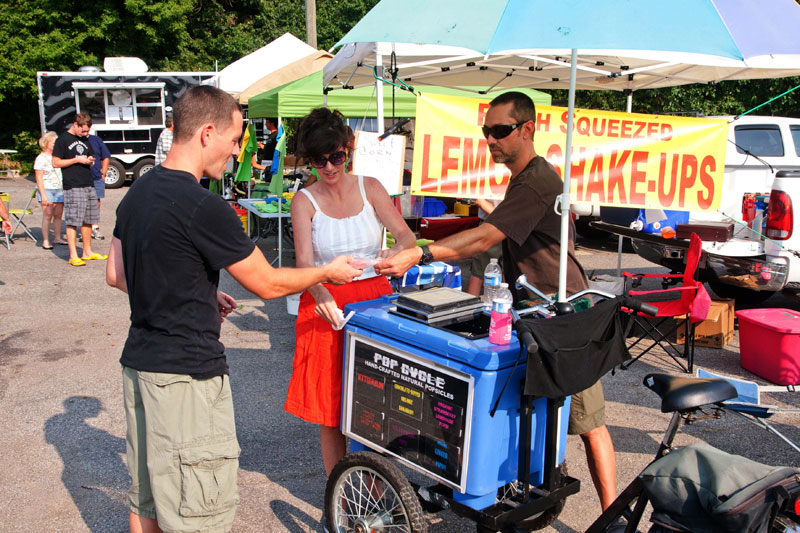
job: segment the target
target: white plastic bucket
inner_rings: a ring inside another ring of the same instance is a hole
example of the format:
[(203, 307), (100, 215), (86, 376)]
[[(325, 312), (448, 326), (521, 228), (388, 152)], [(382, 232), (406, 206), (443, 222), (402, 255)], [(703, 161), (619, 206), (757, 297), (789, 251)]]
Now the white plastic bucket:
[(297, 316), (298, 314), (300, 298), (300, 293), (292, 294), (286, 297), (287, 309), (287, 313), (291, 315)]

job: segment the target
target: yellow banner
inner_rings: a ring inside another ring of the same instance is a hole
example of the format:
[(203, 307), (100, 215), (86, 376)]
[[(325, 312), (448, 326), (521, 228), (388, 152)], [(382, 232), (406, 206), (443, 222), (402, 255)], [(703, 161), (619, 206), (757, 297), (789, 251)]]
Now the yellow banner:
[[(691, 118), (576, 109), (573, 128), (570, 193), (572, 203), (700, 211), (712, 211), (719, 208), (728, 128), (727, 120)], [(469, 98), (422, 94), (417, 101), (411, 193), (432, 196), (468, 198), (502, 198), (510, 176), (506, 166), (493, 163), (481, 130), (489, 102)], [(567, 108), (538, 105), (534, 146), (536, 153), (546, 158), (563, 178), (564, 153), (567, 127)]]

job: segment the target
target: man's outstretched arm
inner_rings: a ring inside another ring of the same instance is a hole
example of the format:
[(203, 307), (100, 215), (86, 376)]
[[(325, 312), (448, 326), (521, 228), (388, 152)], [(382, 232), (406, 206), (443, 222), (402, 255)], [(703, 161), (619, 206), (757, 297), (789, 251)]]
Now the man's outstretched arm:
[[(454, 260), (472, 256), (480, 252), (488, 250), (491, 246), (505, 239), (506, 235), (490, 223), (484, 223), (477, 227), (457, 233), (439, 241), (430, 244), (429, 248), (435, 260), (440, 261)], [(422, 255), (421, 247), (414, 247), (400, 252), (387, 258), (374, 266), (376, 272), (384, 275), (399, 276), (418, 263)]]
[(363, 272), (350, 265), (352, 258), (345, 256), (339, 256), (329, 263), (320, 267), (298, 268), (273, 268), (263, 255), (259, 248), (255, 248), (248, 257), (227, 267), (226, 270), (246, 289), (264, 299), (270, 299), (300, 292), (316, 284), (326, 282), (337, 284), (348, 283)]

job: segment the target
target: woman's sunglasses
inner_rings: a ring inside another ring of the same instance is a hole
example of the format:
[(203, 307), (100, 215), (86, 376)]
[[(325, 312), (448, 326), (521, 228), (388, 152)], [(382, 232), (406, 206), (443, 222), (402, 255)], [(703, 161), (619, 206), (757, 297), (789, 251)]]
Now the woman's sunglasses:
[(512, 124), (503, 124), (491, 126), (483, 126), (482, 130), (484, 137), (488, 139), (490, 135), (498, 140), (506, 137), (512, 133), (517, 128), (528, 121), (523, 121)]
[(329, 161), (333, 166), (338, 166), (344, 163), (347, 157), (346, 151), (338, 151), (333, 153), (326, 157), (322, 156), (312, 157), (309, 161), (312, 167), (320, 169), (320, 168), (324, 168)]

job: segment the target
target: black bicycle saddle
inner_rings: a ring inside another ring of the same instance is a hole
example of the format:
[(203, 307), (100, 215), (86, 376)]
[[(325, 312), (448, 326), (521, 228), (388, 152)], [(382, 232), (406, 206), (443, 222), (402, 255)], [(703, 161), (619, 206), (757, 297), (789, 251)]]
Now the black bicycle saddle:
[(715, 378), (680, 377), (673, 375), (653, 373), (647, 375), (644, 379), (644, 384), (662, 398), (661, 411), (665, 413), (676, 411), (680, 411), (735, 398), (738, 394), (735, 388), (726, 380)]

